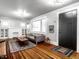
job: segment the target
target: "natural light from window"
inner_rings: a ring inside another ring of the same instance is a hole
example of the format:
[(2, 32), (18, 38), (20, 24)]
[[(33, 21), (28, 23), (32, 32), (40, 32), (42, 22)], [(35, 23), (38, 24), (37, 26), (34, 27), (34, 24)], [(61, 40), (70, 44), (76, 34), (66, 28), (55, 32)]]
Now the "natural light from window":
[(47, 17), (43, 18), (42, 18), (38, 20), (32, 22), (32, 30), (33, 32), (37, 32), (40, 33), (38, 32), (45, 33), (46, 33), (46, 29)]
[(42, 32), (44, 32), (45, 34), (46, 30), (46, 21), (48, 20), (44, 19), (42, 21)]
[(40, 20), (38, 21), (34, 21), (33, 24), (33, 32), (40, 32), (41, 26), (41, 21)]

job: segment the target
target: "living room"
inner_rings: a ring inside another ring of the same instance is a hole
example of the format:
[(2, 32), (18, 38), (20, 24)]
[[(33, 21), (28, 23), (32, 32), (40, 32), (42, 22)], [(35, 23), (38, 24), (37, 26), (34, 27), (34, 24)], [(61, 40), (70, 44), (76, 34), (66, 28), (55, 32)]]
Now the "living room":
[(52, 1), (48, 0), (40, 0), (35, 1), (29, 0), (0, 0), (0, 59), (79, 59), (79, 42), (78, 38), (79, 40), (79, 20), (78, 22), (79, 17), (78, 12), (79, 14), (79, 1), (77, 0), (59, 0), (61, 1), (57, 0)]

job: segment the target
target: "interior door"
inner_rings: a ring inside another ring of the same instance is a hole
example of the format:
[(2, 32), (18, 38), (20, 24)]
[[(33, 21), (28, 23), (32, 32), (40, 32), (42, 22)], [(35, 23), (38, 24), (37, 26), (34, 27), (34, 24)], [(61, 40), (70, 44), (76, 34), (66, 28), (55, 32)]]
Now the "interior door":
[(77, 10), (73, 10), (71, 11), (59, 14), (59, 45), (64, 47), (69, 48), (75, 50), (76, 50), (76, 46), (77, 34)]

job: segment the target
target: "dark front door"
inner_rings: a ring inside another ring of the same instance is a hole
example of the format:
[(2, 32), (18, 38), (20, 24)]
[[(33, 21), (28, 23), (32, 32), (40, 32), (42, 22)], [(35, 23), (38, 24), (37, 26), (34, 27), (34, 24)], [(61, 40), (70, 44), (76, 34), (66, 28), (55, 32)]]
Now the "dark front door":
[(66, 13), (61, 13), (59, 16), (59, 45), (64, 47), (69, 48), (75, 50), (76, 50), (76, 46), (77, 34), (77, 14), (76, 10), (72, 10), (74, 11), (64, 12)]

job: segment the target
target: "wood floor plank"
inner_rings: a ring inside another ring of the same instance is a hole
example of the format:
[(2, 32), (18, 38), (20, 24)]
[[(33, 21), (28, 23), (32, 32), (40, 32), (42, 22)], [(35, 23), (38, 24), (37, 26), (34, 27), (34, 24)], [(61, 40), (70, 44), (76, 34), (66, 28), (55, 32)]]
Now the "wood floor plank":
[(21, 59), (25, 59), (24, 58), (21, 52), (18, 52), (18, 54), (19, 54)]
[[(79, 59), (79, 54), (78, 53), (74, 53), (69, 57), (64, 56), (66, 55), (62, 55), (62, 54), (51, 50), (51, 48), (54, 48), (55, 46), (50, 44), (44, 43), (40, 44), (39, 43), (36, 47), (29, 49), (27, 49), (13, 53), (10, 53), (6, 52), (8, 53), (7, 58), (8, 59)], [(7, 50), (10, 51), (10, 49)], [(9, 46), (8, 45), (8, 47), (9, 47)]]
[(20, 56), (19, 52), (14, 52), (16, 53), (12, 53), (13, 59), (21, 59), (22, 56)]
[(21, 51), (25, 58), (26, 59), (32, 59), (25, 51)]
[(36, 52), (35, 50), (34, 52), (32, 48), (30, 51), (35, 54), (36, 57), (37, 55), (38, 59), (46, 59), (44, 57), (37, 53)]
[(39, 57), (35, 54), (29, 49), (30, 50), (24, 50), (34, 59), (39, 59)]
[[(50, 57), (61, 59), (61, 58), (64, 59), (69, 59), (69, 58), (62, 54), (51, 50), (46, 47), (42, 45), (37, 48), (38, 49), (47, 54), (48, 55), (50, 55)], [(48, 53), (48, 51), (49, 51), (49, 52)]]
[(46, 58), (49, 59), (53, 59), (51, 58), (47, 55), (41, 51), (35, 48), (31, 49), (34, 51), (39, 55), (40, 55), (46, 59)]
[(19, 58), (17, 59), (21, 59), (22, 55), (21, 57), (20, 54), (17, 52), (15, 55)]
[(79, 59), (79, 53), (74, 52), (70, 57), (70, 59)]
[(12, 53), (13, 59), (16, 59), (15, 55), (16, 54)]

